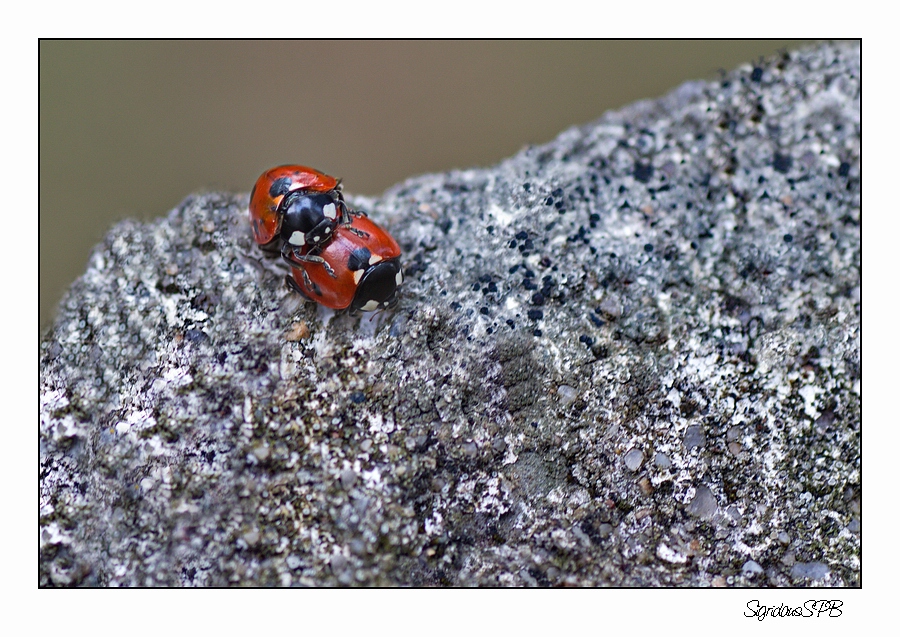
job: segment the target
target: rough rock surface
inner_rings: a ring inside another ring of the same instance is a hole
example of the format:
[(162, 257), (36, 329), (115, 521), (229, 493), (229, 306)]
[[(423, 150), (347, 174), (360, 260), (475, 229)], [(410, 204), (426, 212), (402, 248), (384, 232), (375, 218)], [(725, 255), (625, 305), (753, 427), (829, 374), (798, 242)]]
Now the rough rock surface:
[(283, 266), (262, 256), (252, 242), (246, 216), (247, 194), (192, 195), (167, 217), (148, 224), (122, 222), (95, 250), (86, 273), (72, 286), (40, 347), (40, 580), (42, 585), (392, 585), (859, 586), (860, 564), (860, 51), (858, 43), (825, 44), (739, 69), (714, 82), (690, 82), (661, 100), (638, 103), (489, 168), (413, 178), (376, 200), (349, 199), (389, 227), (404, 249), (406, 281), (397, 310), (361, 319), (303, 304), (283, 286)]

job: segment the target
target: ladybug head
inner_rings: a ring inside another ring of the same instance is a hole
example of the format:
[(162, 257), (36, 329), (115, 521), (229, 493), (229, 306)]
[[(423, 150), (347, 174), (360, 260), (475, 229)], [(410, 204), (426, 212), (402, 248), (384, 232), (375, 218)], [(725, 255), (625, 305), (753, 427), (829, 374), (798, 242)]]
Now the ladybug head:
[(284, 242), (297, 248), (305, 246), (315, 247), (323, 245), (331, 239), (335, 228), (345, 214), (343, 201), (340, 199), (340, 195), (333, 192), (323, 193), (313, 193), (295, 192), (288, 195), (281, 204), (282, 216), (280, 235)]
[(396, 293), (403, 280), (401, 267), (398, 258), (379, 262), (366, 269), (360, 280), (352, 303), (350, 307), (352, 311), (373, 311), (392, 307), (396, 305), (398, 300)]

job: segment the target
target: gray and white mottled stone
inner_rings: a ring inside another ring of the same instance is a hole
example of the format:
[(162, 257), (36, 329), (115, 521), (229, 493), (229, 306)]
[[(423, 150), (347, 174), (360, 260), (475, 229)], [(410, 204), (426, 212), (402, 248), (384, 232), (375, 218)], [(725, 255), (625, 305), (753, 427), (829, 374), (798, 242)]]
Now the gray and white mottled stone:
[[(42, 585), (396, 585), (859, 586), (860, 578), (860, 50), (858, 43), (825, 44), (738, 69), (713, 82), (690, 82), (662, 99), (638, 103), (490, 167), (413, 178), (373, 200), (350, 199), (391, 230), (404, 249), (406, 281), (397, 310), (360, 319), (303, 304), (284, 287), (281, 263), (263, 258), (249, 236), (246, 194), (196, 194), (157, 222), (121, 222), (97, 247), (83, 276), (71, 287), (40, 347), (40, 581)], [(685, 445), (688, 428), (703, 435), (702, 445)], [(651, 462), (622, 461), (629, 449)]]

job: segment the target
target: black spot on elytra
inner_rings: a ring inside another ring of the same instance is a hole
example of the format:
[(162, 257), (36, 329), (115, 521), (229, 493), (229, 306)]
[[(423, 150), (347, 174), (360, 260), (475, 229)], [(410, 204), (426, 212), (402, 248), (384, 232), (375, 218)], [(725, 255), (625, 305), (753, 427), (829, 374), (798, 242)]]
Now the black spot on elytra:
[(371, 257), (371, 253), (368, 249), (363, 247), (364, 248), (358, 248), (353, 251), (348, 259), (348, 269), (352, 271), (361, 270), (365, 269), (368, 265)]
[(282, 177), (273, 182), (269, 190), (269, 197), (275, 198), (288, 192), (291, 184), (291, 179), (287, 177)]

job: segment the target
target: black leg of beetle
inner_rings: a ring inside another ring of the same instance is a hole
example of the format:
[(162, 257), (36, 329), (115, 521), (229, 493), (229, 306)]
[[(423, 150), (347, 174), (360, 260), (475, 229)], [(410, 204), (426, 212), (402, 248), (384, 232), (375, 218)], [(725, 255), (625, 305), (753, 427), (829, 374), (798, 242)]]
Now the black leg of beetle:
[[(291, 275), (286, 275), (285, 280), (287, 287), (293, 291), (299, 294), (304, 298), (308, 300), (313, 300), (307, 295), (303, 291), (293, 278)], [(304, 270), (303, 275), (304, 273), (305, 283), (308, 278)]]
[(368, 217), (367, 213), (361, 210), (351, 209), (341, 197), (340, 202), (339, 202), (342, 209), (342, 219), (346, 216), (348, 224), (349, 222), (349, 218), (355, 216), (359, 216)]
[[(310, 279), (306, 270), (299, 266), (294, 266), (294, 270), (299, 270), (303, 278), (304, 285), (315, 294), (321, 296), (321, 289), (314, 283)], [(291, 289), (299, 293), (305, 298), (309, 300), (316, 300), (311, 296), (303, 291), (292, 276), (288, 275), (286, 277), (286, 282)]]
[(362, 238), (367, 238), (370, 234), (366, 232), (353, 227), (348, 225), (349, 226), (345, 226), (348, 231)]
[(300, 255), (294, 254), (289, 261), (294, 267), (298, 267), (302, 263), (315, 263), (321, 265), (332, 278), (337, 278), (337, 277), (333, 269), (327, 261), (320, 256), (312, 255)]
[(293, 246), (287, 243), (283, 243), (281, 247), (281, 256), (288, 264), (292, 266), (296, 265), (295, 257), (299, 257), (300, 255)]
[(341, 197), (338, 203), (340, 210), (339, 225), (345, 226), (349, 225), (352, 221), (352, 216), (357, 215), (356, 211), (350, 209)]
[(308, 277), (301, 266), (302, 263), (313, 263), (320, 264), (332, 278), (338, 278), (330, 264), (321, 257), (316, 255), (308, 254), (301, 254), (298, 249), (285, 243), (282, 248), (282, 257), (291, 267), (301, 269), (304, 273), (304, 280), (307, 281)]
[[(300, 252), (300, 248), (285, 243), (282, 247), (281, 254), (283, 260), (293, 267), (297, 267), (303, 263), (318, 263), (323, 264), (326, 270), (334, 277), (333, 271), (330, 266), (320, 257), (310, 253), (304, 254)], [(314, 251), (319, 250), (316, 247)]]
[(313, 290), (318, 291), (310, 279), (305, 269), (300, 269), (303, 277), (304, 283), (308, 288)]

